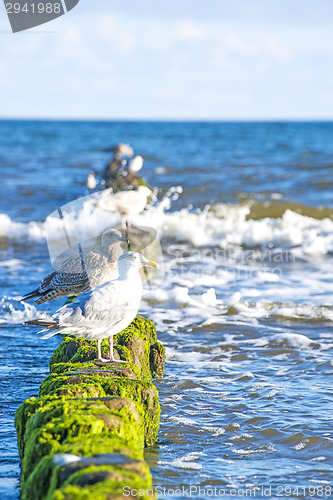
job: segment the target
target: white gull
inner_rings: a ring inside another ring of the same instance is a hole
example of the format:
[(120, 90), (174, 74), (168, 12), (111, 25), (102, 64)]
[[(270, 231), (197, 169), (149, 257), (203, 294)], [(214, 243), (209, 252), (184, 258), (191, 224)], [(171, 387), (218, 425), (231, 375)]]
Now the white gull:
[[(113, 357), (113, 336), (125, 329), (134, 319), (139, 309), (142, 295), (142, 283), (139, 270), (146, 266), (157, 268), (158, 266), (155, 262), (147, 260), (144, 256), (136, 252), (127, 252), (119, 258), (118, 264), (119, 272), (119, 278), (86, 291), (73, 302), (62, 307), (49, 319), (39, 319), (26, 322), (25, 324), (46, 327), (40, 332), (51, 331), (41, 338), (48, 338), (58, 334), (82, 337), (88, 340), (97, 340), (98, 352), (98, 360), (102, 362), (120, 362)], [(110, 354), (109, 360), (103, 359), (101, 353), (101, 341), (105, 338), (109, 338)]]

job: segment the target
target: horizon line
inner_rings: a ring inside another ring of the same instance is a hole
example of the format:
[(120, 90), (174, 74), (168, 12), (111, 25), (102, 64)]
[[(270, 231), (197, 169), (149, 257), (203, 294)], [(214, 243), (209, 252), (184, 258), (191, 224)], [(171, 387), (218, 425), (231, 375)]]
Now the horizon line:
[(237, 123), (241, 122), (246, 123), (256, 122), (261, 123), (266, 122), (268, 123), (273, 122), (300, 123), (302, 122), (307, 123), (326, 122), (328, 123), (333, 122), (333, 117), (329, 118), (314, 118), (316, 117), (300, 118), (295, 117), (293, 118), (280, 117), (270, 118), (194, 118), (141, 118), (118, 118), (78, 117), (0, 117), (0, 121), (43, 121), (74, 122), (162, 122), (170, 122), (175, 123), (180, 122), (196, 123), (200, 122), (215, 123)]

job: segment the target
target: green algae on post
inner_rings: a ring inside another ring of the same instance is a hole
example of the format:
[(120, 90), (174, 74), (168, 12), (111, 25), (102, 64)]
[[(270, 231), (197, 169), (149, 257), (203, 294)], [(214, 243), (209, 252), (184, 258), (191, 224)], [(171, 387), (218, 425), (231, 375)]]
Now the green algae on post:
[[(157, 340), (156, 329), (151, 321), (137, 316), (131, 325), (115, 337), (115, 352), (127, 362), (121, 365), (96, 363), (96, 343), (67, 336), (56, 350), (50, 361), (50, 374), (41, 385), (38, 398), (30, 398), (17, 409), (15, 421), (22, 472), (21, 478), (22, 498), (26, 500), (37, 500), (45, 498), (54, 500), (85, 499), (91, 498), (105, 500), (122, 495), (124, 486), (146, 490), (151, 487), (152, 481), (148, 466), (143, 460), (143, 449), (156, 441), (158, 433), (160, 409), (157, 388), (150, 382), (154, 376), (163, 376), (165, 355), (164, 348)], [(105, 352), (108, 348), (106, 342), (102, 345)]]

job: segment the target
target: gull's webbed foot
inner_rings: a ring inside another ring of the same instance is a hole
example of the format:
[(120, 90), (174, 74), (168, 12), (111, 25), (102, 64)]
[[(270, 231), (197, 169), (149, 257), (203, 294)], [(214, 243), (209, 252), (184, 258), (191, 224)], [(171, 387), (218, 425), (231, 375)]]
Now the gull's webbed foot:
[(105, 363), (109, 363), (110, 361), (109, 359), (105, 359), (101, 357), (102, 358), (98, 358), (97, 361), (98, 362)]
[(126, 363), (126, 361), (122, 360), (115, 359), (112, 355), (112, 359), (111, 356), (109, 360), (108, 360), (109, 362), (122, 363)]

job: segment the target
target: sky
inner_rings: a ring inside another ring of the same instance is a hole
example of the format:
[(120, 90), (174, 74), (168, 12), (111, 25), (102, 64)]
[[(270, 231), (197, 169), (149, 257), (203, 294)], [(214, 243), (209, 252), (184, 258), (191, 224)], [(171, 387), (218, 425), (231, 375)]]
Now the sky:
[(79, 4), (67, 14), (47, 24), (16, 34), (11, 33), (3, 1), (0, 5), (0, 118), (110, 119), (215, 120), (333, 119), (333, 0), (204, 0), (169, 0), (165, 2), (154, 0), (80, 0)]

